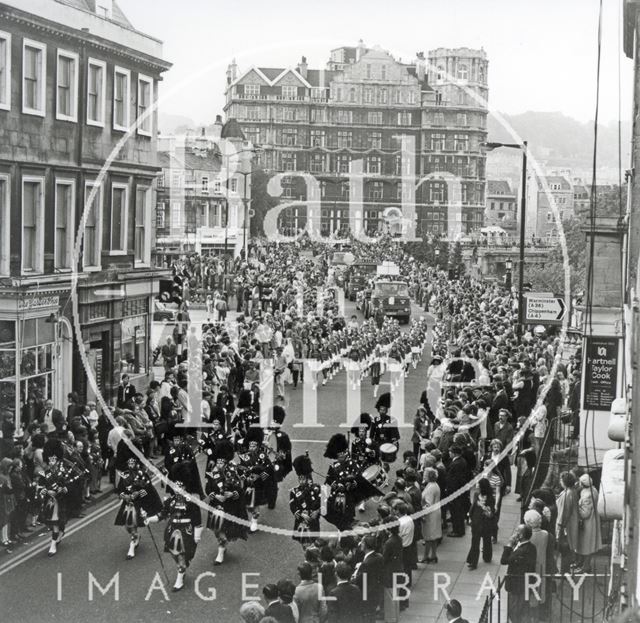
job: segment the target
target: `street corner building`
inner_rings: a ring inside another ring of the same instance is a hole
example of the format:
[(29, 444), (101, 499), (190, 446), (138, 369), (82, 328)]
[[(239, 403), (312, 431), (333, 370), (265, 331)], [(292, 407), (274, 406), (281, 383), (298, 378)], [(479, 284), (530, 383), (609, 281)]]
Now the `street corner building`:
[[(122, 373), (128, 372), (134, 384), (143, 387), (150, 370), (149, 338), (153, 297), (164, 274), (155, 266), (155, 177), (157, 173), (157, 116), (154, 109), (159, 82), (170, 64), (162, 60), (162, 43), (134, 29), (114, 0), (8, 0), (0, 5), (0, 406), (14, 416), (18, 428), (22, 406), (32, 397), (38, 402), (51, 398), (58, 409), (65, 405), (68, 392), (75, 391), (85, 400), (95, 399), (78, 349), (84, 350), (101, 394), (109, 401)], [(76, 275), (78, 326), (73, 320), (72, 284)], [(82, 235), (79, 256), (74, 253), (78, 234)]]

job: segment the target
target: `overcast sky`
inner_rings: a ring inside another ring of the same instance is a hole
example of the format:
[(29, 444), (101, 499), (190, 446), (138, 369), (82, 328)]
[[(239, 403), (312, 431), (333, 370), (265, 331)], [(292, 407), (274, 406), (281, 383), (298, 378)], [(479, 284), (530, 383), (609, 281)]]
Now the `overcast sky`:
[[(594, 118), (598, 0), (329, 0), (306, 2), (299, 0), (246, 0), (242, 2), (211, 0), (117, 0), (135, 28), (164, 41), (164, 57), (174, 65), (166, 75), (160, 94), (166, 96), (160, 112), (185, 115), (197, 123), (209, 123), (222, 111), (226, 65), (234, 55), (242, 71), (251, 66), (294, 67), (304, 53), (311, 68), (324, 68), (330, 49), (342, 45), (355, 45), (361, 37), (368, 47), (377, 44), (403, 60), (415, 59), (415, 53), (439, 47), (484, 47), (489, 57), (489, 98), (491, 107), (508, 114), (533, 111), (560, 111), (584, 122)], [(630, 120), (632, 94), (632, 61), (621, 55), (618, 34), (619, 10), (623, 0), (604, 0), (600, 119), (604, 123), (618, 120), (618, 62), (622, 73), (622, 119)]]

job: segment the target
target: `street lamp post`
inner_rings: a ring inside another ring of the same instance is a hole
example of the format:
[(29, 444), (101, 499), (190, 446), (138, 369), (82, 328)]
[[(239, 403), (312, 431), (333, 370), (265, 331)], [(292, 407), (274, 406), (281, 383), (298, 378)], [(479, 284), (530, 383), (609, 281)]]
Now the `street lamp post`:
[(506, 273), (505, 284), (506, 288), (510, 290), (512, 285), (512, 262), (511, 260), (507, 260), (505, 265), (506, 267)]
[(519, 149), (522, 151), (522, 170), (521, 193), (520, 235), (519, 246), (519, 273), (518, 296), (518, 320), (517, 333), (520, 338), (522, 335), (525, 317), (524, 314), (524, 270), (525, 250), (526, 194), (527, 164), (527, 158), (528, 144), (526, 140), (521, 143), (507, 143), (493, 142), (481, 143), (481, 147), (487, 152), (500, 147)]

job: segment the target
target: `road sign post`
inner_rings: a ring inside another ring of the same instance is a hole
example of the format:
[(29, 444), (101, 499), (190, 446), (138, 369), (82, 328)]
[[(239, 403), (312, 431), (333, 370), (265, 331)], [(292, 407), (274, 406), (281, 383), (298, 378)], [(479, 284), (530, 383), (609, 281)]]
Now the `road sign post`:
[(566, 312), (566, 305), (563, 299), (559, 297), (549, 296), (544, 293), (526, 293), (525, 298), (525, 316), (524, 320), (525, 324), (561, 325)]

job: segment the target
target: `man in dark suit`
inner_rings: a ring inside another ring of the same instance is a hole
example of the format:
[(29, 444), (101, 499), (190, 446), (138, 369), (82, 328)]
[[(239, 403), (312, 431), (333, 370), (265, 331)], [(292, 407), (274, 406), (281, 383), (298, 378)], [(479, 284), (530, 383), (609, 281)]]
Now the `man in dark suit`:
[(357, 587), (349, 582), (352, 573), (352, 569), (347, 563), (342, 561), (336, 565), (336, 573), (338, 580), (337, 586), (329, 592), (328, 609), (328, 616), (327, 620), (333, 623), (360, 623), (362, 620), (362, 614), (363, 604), (361, 592)]
[[(462, 454), (462, 448), (455, 444), (449, 448), (449, 452), (452, 459), (447, 469), (446, 478), (446, 487), (447, 495), (453, 494), (470, 481), (472, 475), (468, 465)], [(458, 537), (464, 536), (465, 532), (465, 515), (468, 509), (468, 502), (469, 492), (463, 494), (459, 494), (450, 502), (449, 507), (451, 513), (452, 525), (452, 531), (449, 536)]]
[(445, 614), (446, 614), (448, 623), (469, 623), (467, 619), (463, 619), (461, 615), (462, 613), (462, 607), (459, 601), (452, 599), (445, 606)]
[(117, 407), (121, 409), (127, 408), (133, 403), (133, 399), (137, 391), (135, 387), (129, 383), (129, 377), (126, 373), (122, 375), (121, 383), (118, 389)]
[(526, 574), (535, 574), (536, 566), (536, 548), (530, 541), (532, 534), (531, 528), (527, 525), (521, 524), (516, 529), (503, 551), (500, 563), (508, 566), (505, 584), (505, 588), (509, 595), (508, 604), (508, 622), (513, 623), (528, 623), (530, 619), (529, 592), (527, 588)]
[(390, 519), (386, 530), (389, 536), (384, 543), (382, 551), (384, 568), (383, 582), (384, 588), (384, 618), (388, 621), (394, 621), (398, 620), (399, 614), (399, 600), (394, 595), (394, 578), (400, 578), (397, 585), (404, 585), (407, 579), (401, 579), (404, 574), (403, 551), (402, 539), (399, 535), (399, 526)]
[(264, 614), (265, 617), (269, 616), (274, 618), (280, 623), (295, 623), (295, 618), (291, 609), (291, 607), (283, 603), (279, 598), (278, 586), (274, 584), (268, 584), (263, 587), (263, 593), (265, 600), (268, 604)]
[(376, 547), (376, 539), (374, 535), (370, 534), (364, 537), (361, 542), (361, 548), (364, 553), (363, 561), (358, 565), (353, 577), (353, 581), (358, 587), (364, 600), (363, 609), (363, 623), (375, 623), (377, 609), (382, 606), (382, 601), (384, 593), (384, 561), (382, 555), (375, 551)]

